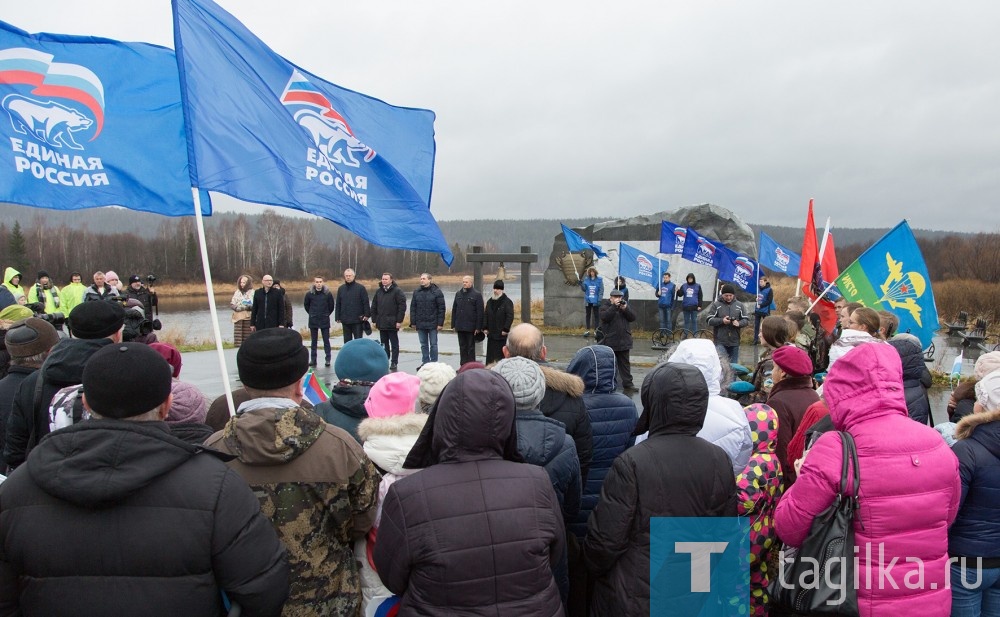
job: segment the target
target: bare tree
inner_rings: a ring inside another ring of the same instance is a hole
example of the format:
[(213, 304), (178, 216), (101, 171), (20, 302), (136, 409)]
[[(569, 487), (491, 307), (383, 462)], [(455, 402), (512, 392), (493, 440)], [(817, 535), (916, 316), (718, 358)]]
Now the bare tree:
[(273, 209), (266, 209), (258, 220), (257, 231), (264, 253), (264, 260), (272, 273), (276, 270), (285, 240), (287, 218), (279, 216)]

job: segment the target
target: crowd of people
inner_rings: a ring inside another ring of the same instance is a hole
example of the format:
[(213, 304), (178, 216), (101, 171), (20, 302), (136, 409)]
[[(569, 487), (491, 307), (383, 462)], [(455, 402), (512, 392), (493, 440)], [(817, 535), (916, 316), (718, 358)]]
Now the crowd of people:
[[(764, 346), (745, 405), (732, 396), (732, 348), (725, 328), (749, 327), (751, 315), (723, 293), (707, 311), (718, 340), (689, 337), (668, 350), (642, 381), (636, 407), (629, 354), (634, 317), (623, 281), (593, 290), (602, 340), (578, 350), (564, 369), (550, 364), (543, 334), (531, 323), (514, 324), (513, 306), (498, 280), (487, 303), (467, 276), (452, 305), (452, 325), (460, 341), (457, 367), (438, 359), (437, 340), (447, 313), (442, 292), (425, 273), (409, 300), (388, 272), (371, 298), (349, 269), (336, 293), (318, 276), (302, 299), (313, 341), (308, 346), (293, 326), (287, 292), (267, 274), (258, 290), (248, 275), (240, 278), (232, 303), (234, 328), (238, 332), (236, 414), (230, 418), (224, 396), (210, 403), (182, 377), (183, 355), (170, 345), (124, 341), (126, 308), (117, 302), (81, 302), (68, 313), (71, 338), (61, 338), (51, 322), (30, 314), (8, 325), (5, 341), (12, 365), (0, 385), (0, 451), (10, 475), (0, 486), (0, 614), (89, 614), (302, 615), (650, 615), (652, 517), (745, 517), (749, 522), (750, 595), (717, 614), (781, 615), (768, 593), (784, 557), (803, 543), (818, 515), (838, 499), (844, 433), (856, 443), (860, 499), (854, 522), (860, 615), (997, 615), (1000, 605), (1000, 353), (983, 354), (974, 379), (949, 400), (950, 423), (932, 428), (920, 345), (876, 311), (841, 302), (838, 327), (828, 334), (794, 301), (784, 315), (773, 314), (773, 294), (762, 293), (753, 312), (756, 335)], [(304, 375), (317, 364), (320, 336), (335, 376), (328, 399), (314, 406), (305, 396)], [(422, 362), (414, 375), (398, 369), (400, 331), (408, 314), (419, 335)], [(692, 275), (680, 289), (663, 280), (670, 300), (703, 296)], [(329, 342), (331, 319), (344, 327), (344, 345), (333, 355)], [(476, 360), (476, 340), (487, 339), (485, 363)], [(98, 293), (114, 286), (105, 272)]]

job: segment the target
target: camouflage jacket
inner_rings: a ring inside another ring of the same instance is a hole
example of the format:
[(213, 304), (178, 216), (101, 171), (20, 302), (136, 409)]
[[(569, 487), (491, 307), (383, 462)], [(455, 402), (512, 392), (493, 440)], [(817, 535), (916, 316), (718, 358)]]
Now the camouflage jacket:
[(356, 616), (360, 609), (360, 581), (352, 550), (353, 540), (367, 533), (374, 521), (380, 476), (358, 443), (347, 433), (322, 421), (320, 417), (287, 399), (262, 398), (245, 402), (224, 429), (207, 440), (206, 445), (237, 456), (229, 465), (241, 474), (257, 495), (264, 513), (271, 521), (288, 550), (291, 573), (291, 591), (282, 613), (283, 617)]

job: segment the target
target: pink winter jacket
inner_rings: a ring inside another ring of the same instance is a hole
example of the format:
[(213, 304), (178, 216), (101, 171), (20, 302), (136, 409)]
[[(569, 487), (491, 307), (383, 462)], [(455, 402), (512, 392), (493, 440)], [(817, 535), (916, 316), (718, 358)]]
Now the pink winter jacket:
[[(847, 353), (831, 370), (823, 387), (835, 429), (851, 433), (857, 445), (860, 473), (860, 508), (854, 526), (858, 555), (859, 605), (861, 617), (948, 617), (951, 608), (950, 589), (945, 588), (948, 554), (948, 527), (956, 518), (960, 489), (957, 459), (936, 431), (909, 418), (903, 394), (901, 360), (890, 345), (862, 345)], [(799, 546), (806, 537), (815, 516), (831, 505), (840, 485), (842, 447), (839, 434), (832, 432), (823, 435), (808, 453), (797, 480), (779, 501), (774, 518), (778, 535), (788, 545)]]

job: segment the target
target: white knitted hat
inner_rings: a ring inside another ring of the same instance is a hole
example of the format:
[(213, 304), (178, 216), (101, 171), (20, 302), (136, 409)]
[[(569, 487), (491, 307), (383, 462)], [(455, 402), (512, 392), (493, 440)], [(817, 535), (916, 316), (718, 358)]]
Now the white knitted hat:
[(456, 376), (456, 370), (447, 364), (439, 362), (430, 362), (422, 365), (417, 372), (417, 376), (420, 378), (419, 397), (420, 402), (429, 406), (435, 402), (446, 385)]

